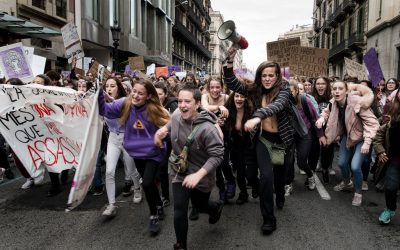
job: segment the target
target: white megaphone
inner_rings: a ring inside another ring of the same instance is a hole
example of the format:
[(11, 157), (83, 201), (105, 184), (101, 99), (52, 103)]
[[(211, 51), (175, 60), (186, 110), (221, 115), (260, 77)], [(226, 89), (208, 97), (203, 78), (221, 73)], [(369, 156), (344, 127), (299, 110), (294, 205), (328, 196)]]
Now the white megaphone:
[(231, 20), (225, 22), (219, 27), (217, 35), (220, 40), (225, 40), (227, 39), (231, 41), (234, 45), (235, 46), (239, 46), (240, 49), (245, 49), (248, 47), (248, 43), (246, 39), (242, 36), (236, 32), (236, 30), (235, 23)]

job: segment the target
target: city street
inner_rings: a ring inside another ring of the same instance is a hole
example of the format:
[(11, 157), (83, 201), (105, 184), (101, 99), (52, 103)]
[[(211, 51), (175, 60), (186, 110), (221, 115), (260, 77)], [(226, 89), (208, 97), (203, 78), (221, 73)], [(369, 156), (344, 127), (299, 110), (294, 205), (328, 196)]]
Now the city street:
[[(279, 228), (270, 236), (264, 236), (260, 234), (261, 218), (258, 200), (250, 199), (248, 203), (241, 206), (232, 203), (225, 206), (220, 221), (215, 225), (208, 225), (208, 215), (201, 214), (199, 221), (189, 222), (189, 249), (398, 249), (400, 242), (400, 220), (397, 215), (389, 226), (380, 226), (377, 218), (384, 205), (384, 195), (373, 190), (364, 193), (363, 206), (354, 208), (351, 204), (353, 193), (339, 193), (332, 191), (334, 181), (325, 187), (332, 200), (323, 200), (318, 191), (307, 191), (303, 184), (305, 177), (296, 173), (293, 193), (287, 200), (284, 209), (276, 212)], [(124, 197), (120, 194), (123, 183), (123, 169), (117, 169), (118, 189), (117, 203), (119, 207), (117, 216), (112, 219), (104, 219), (100, 214), (107, 200), (106, 194), (96, 197), (89, 195), (81, 206), (68, 213), (64, 212), (68, 191), (66, 186), (64, 192), (54, 198), (47, 198), (46, 193), (50, 187), (50, 183), (24, 191), (19, 188), (24, 181), (21, 177), (11, 181), (7, 180), (0, 185), (0, 229), (2, 237), (2, 249), (171, 249), (174, 242), (173, 217), (173, 205), (166, 208), (166, 218), (162, 223), (162, 231), (157, 237), (150, 237), (147, 232), (148, 210), (146, 203), (133, 204), (132, 197)], [(212, 194), (216, 197), (217, 191)]]

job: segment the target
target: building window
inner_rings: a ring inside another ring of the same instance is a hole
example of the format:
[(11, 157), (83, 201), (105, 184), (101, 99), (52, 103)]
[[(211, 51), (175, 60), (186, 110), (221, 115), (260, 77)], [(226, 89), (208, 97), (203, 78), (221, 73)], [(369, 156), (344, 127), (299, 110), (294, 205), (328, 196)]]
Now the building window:
[(66, 12), (67, 14), (67, 1), (65, 0), (56, 0), (56, 15), (60, 17), (65, 18), (67, 17)]
[(86, 16), (91, 18), (95, 21), (97, 22), (99, 21), (100, 11), (99, 7), (100, 5), (100, 0), (87, 0), (86, 2), (85, 0), (86, 5), (85, 10)]
[(332, 46), (333, 48), (336, 44), (337, 46), (337, 31), (336, 31), (332, 33)]
[(353, 31), (353, 25), (354, 19), (352, 16), (350, 19), (349, 17), (348, 26), (348, 37), (350, 37), (352, 35)]
[(135, 36), (137, 36), (137, 21), (136, 4), (136, 0), (131, 0), (130, 3), (130, 22), (131, 32), (129, 32)]
[(383, 0), (379, 0), (378, 16), (378, 19), (377, 17), (378, 21), (381, 17), (382, 13), (382, 4)]
[(344, 41), (345, 37), (345, 24), (343, 24), (340, 28), (340, 42)]
[(32, 6), (45, 10), (46, 8), (46, 1), (44, 0), (32, 0)]
[(358, 15), (357, 32), (359, 33), (363, 33), (364, 31), (364, 8), (360, 8), (358, 14)]

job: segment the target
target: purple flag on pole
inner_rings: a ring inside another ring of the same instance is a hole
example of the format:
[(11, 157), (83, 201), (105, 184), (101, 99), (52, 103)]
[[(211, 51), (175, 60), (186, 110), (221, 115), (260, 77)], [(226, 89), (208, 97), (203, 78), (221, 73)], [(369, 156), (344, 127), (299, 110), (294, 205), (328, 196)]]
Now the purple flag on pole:
[(384, 78), (379, 61), (377, 55), (375, 48), (371, 48), (364, 56), (364, 63), (368, 70), (370, 79), (371, 80), (374, 87), (375, 87), (380, 83), (378, 82)]

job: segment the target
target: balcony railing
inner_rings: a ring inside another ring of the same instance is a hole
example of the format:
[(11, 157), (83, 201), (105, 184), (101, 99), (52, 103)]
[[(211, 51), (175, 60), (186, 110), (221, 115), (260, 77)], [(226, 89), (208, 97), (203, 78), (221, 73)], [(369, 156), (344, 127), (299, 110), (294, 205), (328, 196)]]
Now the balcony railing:
[(352, 49), (357, 49), (364, 45), (365, 45), (364, 34), (359, 32), (355, 32), (357, 33), (353, 33), (349, 36), (348, 43), (348, 47)]
[(321, 28), (323, 32), (328, 34), (331, 33), (331, 27), (329, 26), (327, 21), (325, 21), (323, 25), (322, 24)]
[(316, 6), (320, 6), (322, 4), (322, 0), (316, 0)]
[(348, 52), (347, 45), (347, 40), (343, 40), (343, 41), (336, 45), (332, 47), (329, 51), (329, 58), (331, 58), (340, 54), (345, 53), (343, 52)]
[(343, 3), (343, 10), (348, 13), (351, 13), (354, 9), (356, 5), (354, 1), (352, 0), (344, 0)]
[(364, 0), (352, 0), (355, 2), (359, 4), (361, 4), (366, 1)]
[(318, 33), (321, 29), (320, 21), (315, 20), (314, 23), (313, 28), (314, 26), (314, 31)]
[(339, 23), (344, 20), (345, 16), (346, 16), (346, 12), (344, 12), (342, 4), (343, 3), (339, 4), (332, 14), (329, 16), (328, 21), (329, 25), (333, 27), (336, 27), (338, 24)]

